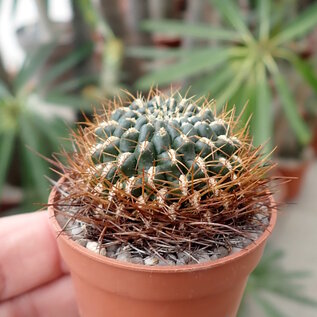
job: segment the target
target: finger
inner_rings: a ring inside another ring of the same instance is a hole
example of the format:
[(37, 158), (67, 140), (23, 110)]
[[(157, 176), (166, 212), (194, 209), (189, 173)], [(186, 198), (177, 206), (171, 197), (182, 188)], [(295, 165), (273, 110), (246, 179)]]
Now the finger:
[(0, 241), (2, 241), (0, 251), (0, 301), (8, 299), (16, 296), (47, 283), (57, 278), (65, 273), (61, 264), (61, 261), (56, 242), (56, 237), (53, 233), (49, 223), (48, 215), (44, 211), (30, 214), (14, 216), (0, 219)]
[(79, 316), (78, 312), (71, 280), (69, 275), (66, 275), (61, 278), (51, 283), (36, 289), (30, 292), (7, 301), (0, 304), (0, 317), (53, 317), (60, 316), (75, 317)]

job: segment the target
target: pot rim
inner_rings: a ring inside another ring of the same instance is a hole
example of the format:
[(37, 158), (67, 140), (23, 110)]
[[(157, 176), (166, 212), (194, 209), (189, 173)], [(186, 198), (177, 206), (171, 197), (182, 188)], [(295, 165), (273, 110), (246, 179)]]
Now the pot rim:
[[(51, 191), (48, 202), (48, 212), (50, 220), (55, 230), (58, 234), (57, 238), (63, 240), (70, 248), (84, 256), (101, 263), (115, 267), (132, 271), (158, 273), (184, 273), (205, 270), (221, 266), (228, 263), (237, 261), (241, 258), (249, 254), (254, 252), (256, 248), (263, 244), (271, 234), (275, 226), (277, 219), (277, 210), (275, 206), (272, 210), (269, 224), (261, 236), (239, 252), (232, 254), (216, 260), (212, 260), (202, 263), (172, 266), (149, 266), (120, 261), (96, 253), (82, 246), (75, 241), (71, 239), (67, 233), (63, 232), (55, 216), (55, 210), (53, 205), (57, 189), (55, 185)], [(57, 182), (60, 183), (64, 182), (65, 177), (63, 177)], [(271, 195), (271, 201), (273, 201), (273, 197)]]

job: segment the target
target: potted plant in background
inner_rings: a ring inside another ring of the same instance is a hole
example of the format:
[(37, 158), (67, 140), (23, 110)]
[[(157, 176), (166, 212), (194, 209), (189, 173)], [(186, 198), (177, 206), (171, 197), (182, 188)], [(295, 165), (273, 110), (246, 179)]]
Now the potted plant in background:
[(315, 157), (317, 157), (317, 114), (316, 99), (316, 95), (314, 94), (309, 94), (306, 99), (304, 105), (304, 117), (312, 132), (312, 139), (311, 146), (314, 152)]
[[(287, 315), (283, 311), (284, 307), (280, 307), (276, 302), (276, 298), (282, 298), (291, 302), (296, 302), (302, 305), (317, 307), (317, 303), (316, 299), (307, 296), (303, 290), (302, 283), (298, 282), (311, 276), (310, 272), (299, 270), (290, 270), (285, 268), (281, 263), (281, 261), (285, 255), (282, 250), (276, 250), (272, 249), (272, 246), (268, 245), (262, 258), (260, 263), (252, 273), (248, 281), (242, 302), (239, 310), (238, 317), (247, 317), (258, 316), (259, 312), (253, 309), (258, 306), (263, 313), (268, 317), (282, 317)], [(253, 305), (251, 304), (257, 304), (257, 306)]]
[(55, 43), (49, 43), (38, 48), (27, 56), (23, 64), (16, 74), (9, 74), (5, 68), (0, 57), (0, 115), (2, 122), (0, 129), (0, 198), (1, 204), (7, 205), (8, 200), (5, 193), (1, 195), (5, 182), (24, 189), (22, 195), (16, 196), (23, 201), (15, 201), (11, 207), (18, 208), (23, 203), (23, 212), (34, 209), (34, 201), (46, 201), (49, 193), (49, 183), (42, 177), (48, 173), (48, 164), (32, 152), (37, 152), (48, 157), (52, 153), (59, 150), (61, 140), (67, 136), (65, 121), (72, 125), (75, 118), (74, 109), (89, 109), (84, 98), (72, 95), (72, 89), (80, 86), (82, 78), (70, 79), (61, 83), (56, 83), (57, 79), (81, 61), (90, 51), (90, 47), (86, 46), (67, 56), (60, 62), (43, 72), (42, 68), (54, 49)]
[(73, 134), (73, 153), (62, 152), (62, 156), (68, 160), (66, 164), (57, 156), (55, 163), (61, 177), (52, 190), (48, 206), (53, 225), (58, 234), (58, 242), (61, 253), (70, 269), (76, 292), (81, 316), (162, 316), (203, 317), (236, 316), (239, 305), (248, 276), (260, 260), (267, 239), (273, 229), (276, 219), (276, 209), (268, 184), (267, 172), (271, 169), (267, 158), (260, 155), (262, 147), (254, 148), (246, 133), (247, 126), (239, 126), (234, 110), (216, 115), (211, 109), (215, 104), (206, 100), (200, 107), (195, 100), (183, 98), (178, 94), (168, 97), (156, 91), (150, 94), (146, 100), (141, 96), (128, 102), (126, 106), (119, 102), (109, 103), (102, 114), (95, 114), (94, 120)]
[(290, 180), (283, 184), (283, 190), (281, 190), (281, 195), (280, 199), (285, 202), (292, 201), (298, 197), (309, 166), (313, 160), (313, 152), (311, 147), (303, 145), (298, 139), (290, 127), (286, 118), (281, 113), (276, 116), (275, 141), (277, 146), (276, 155), (276, 159), (278, 163), (276, 170), (277, 174), (282, 176)]
[[(273, 126), (275, 111), (273, 105), (280, 105), (284, 112), (292, 129), (302, 144), (307, 145), (311, 139), (310, 131), (302, 119), (292, 91), (289, 88), (284, 70), (286, 66), (299, 74), (303, 82), (317, 92), (317, 76), (309, 61), (302, 58), (296, 40), (300, 39), (317, 26), (317, 4), (312, 4), (296, 15), (296, 8), (297, 2), (283, 4), (272, 1), (258, 1), (258, 5), (252, 8), (252, 3), (246, 2), (250, 14), (243, 14), (236, 2), (229, 0), (209, 0), (210, 7), (203, 7), (205, 11), (216, 11), (222, 18), (222, 25), (214, 25), (214, 18), (209, 24), (176, 20), (144, 21), (141, 25), (142, 29), (154, 33), (161, 33), (200, 40), (194, 47), (182, 47), (178, 49), (160, 49), (149, 47), (135, 47), (130, 49), (131, 56), (153, 60), (158, 64), (157, 70), (154, 66), (147, 74), (137, 81), (136, 86), (141, 89), (149, 88), (155, 82), (161, 88), (172, 83), (176, 85), (186, 79), (186, 83), (191, 86), (190, 94), (203, 95), (209, 93), (216, 98), (220, 107), (227, 101), (237, 105), (237, 111), (241, 111), (244, 104), (249, 99), (248, 105), (241, 119), (246, 123), (252, 113), (250, 131), (256, 145), (262, 144), (267, 140), (265, 150), (268, 154), (273, 146), (274, 135)], [(296, 16), (289, 19), (289, 5), (293, 8)], [(280, 102), (274, 103), (274, 98)]]

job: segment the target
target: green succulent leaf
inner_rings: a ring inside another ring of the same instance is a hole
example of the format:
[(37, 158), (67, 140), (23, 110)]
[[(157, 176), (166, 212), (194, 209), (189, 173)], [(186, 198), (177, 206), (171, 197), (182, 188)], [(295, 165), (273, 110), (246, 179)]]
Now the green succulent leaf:
[[(283, 251), (279, 250), (275, 250), (268, 249), (265, 252), (259, 264), (249, 278), (244, 297), (244, 305), (246, 306), (250, 300), (254, 300), (257, 305), (265, 312), (268, 317), (275, 316), (279, 317), (285, 315), (275, 307), (274, 302), (267, 299), (266, 295), (270, 294), (294, 301), (296, 301), (301, 304), (315, 307), (317, 303), (315, 300), (306, 296), (301, 293), (302, 289), (300, 284), (294, 283), (294, 279), (300, 279), (308, 276), (310, 274), (305, 271), (288, 271), (280, 264), (279, 260), (281, 260), (284, 255)], [(239, 316), (246, 317), (247, 314), (243, 315), (241, 310), (239, 311)]]
[(267, 316), (268, 317), (286, 317), (286, 315), (278, 309), (276, 308), (272, 302), (273, 301), (269, 301), (262, 296), (258, 295), (260, 294), (255, 293), (253, 296), (256, 302), (262, 309)]
[(177, 63), (171, 65), (167, 65), (167, 67), (153, 72), (153, 73), (146, 75), (137, 82), (137, 87), (142, 88), (147, 88), (154, 84), (162, 85), (167, 84), (174, 81), (183, 79), (193, 75), (197, 74), (206, 70), (210, 70), (218, 66), (226, 61), (230, 55), (230, 50), (224, 49), (209, 49), (194, 53)]
[(211, 27), (210, 25), (198, 24), (187, 24), (183, 22), (176, 20), (162, 20), (158, 21), (152, 20), (148, 20), (141, 23), (141, 28), (146, 31), (155, 32), (173, 35), (183, 37), (189, 37), (201, 39), (214, 39), (232, 41), (237, 41), (241, 40), (241, 35), (237, 32), (234, 31)]
[(264, 151), (265, 153), (269, 153), (272, 149), (271, 143), (268, 142), (272, 134), (273, 127), (272, 126), (273, 119), (272, 106), (272, 99), (268, 81), (266, 74), (264, 64), (257, 64), (257, 69), (256, 76), (257, 74), (256, 83), (256, 99), (254, 119), (255, 120), (254, 125), (257, 127), (254, 130), (254, 142), (256, 146), (258, 146), (267, 142)]
[(289, 285), (283, 285), (279, 283), (278, 285), (276, 282), (276, 285), (273, 284), (266, 287), (267, 290), (285, 298), (295, 301), (299, 303), (314, 307), (317, 307), (317, 301), (304, 295), (300, 294), (299, 293), (297, 289), (298, 288), (290, 288)]
[(258, 266), (255, 270), (255, 272), (256, 272), (262, 269), (266, 268), (270, 265), (274, 266), (280, 260), (285, 256), (284, 251), (280, 250), (272, 250), (268, 249), (268, 251), (264, 253), (264, 254)]
[(43, 45), (34, 52), (29, 54), (26, 58), (19, 72), (15, 78), (13, 83), (14, 87), (16, 93), (19, 93), (30, 81), (36, 73), (47, 60), (51, 53), (55, 45), (51, 43)]
[(61, 94), (58, 90), (52, 90), (45, 96), (45, 100), (46, 102), (51, 103), (58, 106), (68, 106), (74, 108), (74, 109), (91, 111), (92, 107), (88, 100), (86, 98), (72, 95)]
[(10, 160), (14, 146), (15, 134), (13, 130), (3, 132), (0, 136), (0, 198), (1, 196), (2, 189), (5, 181), (9, 166), (10, 166)]
[(195, 81), (192, 86), (192, 90), (195, 94), (202, 95), (202, 96), (208, 93), (212, 95), (216, 95), (219, 91), (232, 77), (232, 72), (233, 70), (229, 67), (231, 66), (223, 66), (217, 75), (216, 74), (217, 69), (213, 72)]
[(252, 59), (245, 59), (241, 64), (236, 73), (232, 78), (232, 79), (225, 87), (221, 92), (217, 98), (218, 108), (223, 107), (226, 102), (230, 101), (230, 99), (238, 90), (247, 77), (254, 64), (254, 60)]
[(33, 113), (32, 119), (32, 123), (37, 130), (37, 131), (41, 136), (45, 136), (49, 142), (50, 146), (51, 149), (55, 151), (59, 150), (62, 145), (63, 147), (66, 142), (62, 142), (60, 141), (65, 141), (68, 136), (68, 130), (65, 123), (60, 119), (58, 118), (53, 118), (53, 120), (43, 120), (40, 115), (34, 114)]
[(317, 77), (313, 67), (307, 62), (300, 58), (295, 55), (290, 60), (298, 72), (303, 78), (311, 87), (315, 92), (316, 94), (317, 92)]
[(270, 30), (270, 6), (271, 2), (269, 1), (258, 0), (258, 4), (259, 24), (259, 38), (262, 40), (268, 39)]
[(298, 112), (297, 106), (289, 88), (284, 77), (280, 72), (275, 72), (273, 78), (274, 76), (274, 81), (278, 92), (281, 99), (281, 102), (287, 118), (289, 120), (290, 124), (297, 136), (299, 141), (303, 144), (308, 144), (311, 138), (311, 134), (307, 126), (304, 122), (300, 116)]
[(49, 187), (47, 182), (43, 176), (47, 175), (49, 170), (45, 161), (36, 154), (36, 152), (41, 152), (40, 147), (40, 143), (39, 136), (36, 132), (34, 127), (31, 122), (27, 117), (21, 118), (19, 124), (20, 126), (21, 132), (20, 136), (22, 144), (23, 154), (27, 162), (31, 172), (32, 177), (32, 181), (35, 187), (41, 198), (42, 202), (46, 202)]
[(281, 32), (276, 35), (273, 39), (277, 44), (282, 44), (286, 42), (290, 41), (306, 33), (314, 28), (317, 24), (317, 3), (311, 5), (302, 13), (294, 20), (287, 26), (281, 30)]
[(130, 57), (142, 58), (153, 59), (160, 59), (177, 58), (190, 56), (194, 53), (202, 51), (201, 49), (196, 50), (174, 49), (155, 48), (153, 47), (130, 47), (132, 48), (128, 48), (126, 54)]
[(60, 94), (68, 93), (68, 92), (82, 88), (84, 85), (91, 84), (92, 82), (96, 83), (98, 79), (99, 78), (95, 75), (84, 75), (86, 76), (79, 77), (72, 79), (66, 81), (56, 85), (54, 89), (54, 91)]
[(10, 95), (10, 93), (8, 89), (4, 83), (0, 80), (0, 98), (2, 98), (6, 97)]
[(100, 13), (97, 9), (92, 1), (88, 0), (79, 0), (78, 2), (78, 6), (86, 22), (87, 23), (94, 29), (99, 31), (106, 38), (114, 38), (114, 36), (113, 32), (110, 27), (107, 23), (105, 19), (103, 19)]
[(39, 85), (40, 90), (51, 83), (55, 80), (61, 75), (63, 74), (81, 61), (86, 57), (92, 52), (92, 45), (88, 44), (86, 44), (69, 55), (64, 59), (49, 69), (41, 78)]
[(253, 40), (253, 37), (245, 22), (244, 21), (240, 11), (233, 1), (229, 0), (210, 0), (211, 4), (214, 4), (223, 15), (236, 30), (242, 35), (244, 40), (248, 42)]

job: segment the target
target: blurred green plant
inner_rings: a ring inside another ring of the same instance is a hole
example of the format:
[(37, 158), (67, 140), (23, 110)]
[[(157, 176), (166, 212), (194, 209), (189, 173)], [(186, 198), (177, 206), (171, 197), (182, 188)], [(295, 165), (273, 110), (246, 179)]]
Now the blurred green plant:
[(36, 152), (47, 157), (51, 156), (52, 152), (57, 151), (63, 142), (61, 138), (67, 136), (68, 130), (62, 117), (55, 112), (49, 113), (49, 108), (60, 106), (83, 110), (89, 105), (82, 97), (71, 95), (70, 92), (84, 83), (88, 78), (77, 78), (65, 80), (58, 84), (58, 79), (84, 58), (91, 50), (90, 46), (83, 47), (52, 66), (47, 66), (49, 58), (54, 48), (54, 44), (47, 44), (40, 47), (33, 53), (26, 57), (22, 67), (13, 78), (5, 70), (1, 60), (0, 85), (0, 116), (1, 120), (0, 129), (0, 197), (4, 185), (13, 169), (18, 175), (18, 181), (23, 186), (24, 200), (23, 204), (24, 208), (35, 209), (34, 202), (46, 202), (50, 186), (44, 177), (50, 173), (48, 163), (37, 155)]
[(123, 41), (116, 36), (107, 22), (97, 9), (91, 0), (80, 0), (77, 4), (79, 7), (86, 22), (94, 32), (98, 42), (102, 42), (102, 51), (101, 56), (102, 62), (102, 66), (98, 75), (98, 81), (96, 85), (88, 86), (84, 91), (85, 95), (90, 98), (102, 100), (120, 94), (120, 90), (122, 86), (120, 83), (120, 78), (124, 52), (124, 46)]
[[(275, 90), (286, 116), (299, 141), (303, 144), (307, 144), (310, 140), (311, 136), (308, 128), (301, 118), (294, 98), (281, 68), (285, 64), (290, 65), (302, 76), (303, 80), (317, 92), (317, 77), (310, 65), (299, 56), (294, 48), (293, 41), (303, 36), (317, 25), (317, 3), (313, 4), (295, 18), (285, 24), (285, 20), (277, 19), (272, 8), (275, 2), (269, 0), (257, 1), (257, 9), (255, 13), (256, 25), (248, 24), (235, 2), (228, 0), (209, 0), (231, 27), (220, 28), (204, 24), (187, 24), (183, 21), (175, 20), (146, 21), (141, 25), (144, 30), (185, 38), (189, 37), (202, 40), (209, 44), (191, 49), (163, 49), (147, 47), (136, 47), (131, 49), (129, 54), (136, 57), (160, 60), (159, 67), (141, 78), (136, 84), (138, 88), (145, 89), (153, 85), (164, 85), (181, 81), (189, 78), (192, 84), (191, 93), (199, 95), (210, 93), (216, 98), (220, 108), (226, 101), (235, 102), (238, 110), (242, 110), (245, 101), (250, 100), (243, 117), (246, 121), (252, 113), (251, 131), (256, 146), (272, 138), (274, 117), (272, 96)], [(270, 151), (272, 146), (268, 141), (266, 150)]]
[(283, 258), (284, 254), (281, 250), (274, 250), (267, 248), (261, 261), (249, 278), (242, 302), (239, 311), (238, 317), (246, 317), (251, 316), (248, 310), (250, 302), (252, 301), (265, 313), (267, 317), (286, 317), (286, 316), (267, 295), (275, 296), (296, 302), (302, 305), (308, 305), (317, 308), (317, 301), (308, 297), (303, 294), (303, 287), (297, 281), (309, 276), (309, 273), (304, 271), (289, 271), (284, 268), (279, 261)]

